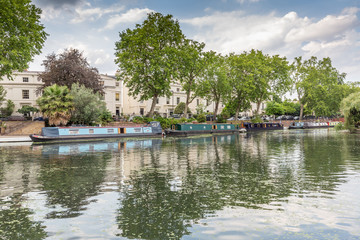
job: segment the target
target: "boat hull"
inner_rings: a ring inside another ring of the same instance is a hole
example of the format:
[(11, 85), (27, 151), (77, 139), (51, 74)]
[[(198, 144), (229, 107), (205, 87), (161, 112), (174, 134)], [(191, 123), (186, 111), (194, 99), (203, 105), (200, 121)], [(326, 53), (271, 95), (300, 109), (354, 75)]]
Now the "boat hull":
[(219, 130), (213, 129), (211, 130), (195, 130), (191, 131), (173, 130), (165, 130), (165, 134), (171, 136), (188, 136), (206, 134), (231, 134), (238, 133), (239, 131), (238, 129), (224, 130)]

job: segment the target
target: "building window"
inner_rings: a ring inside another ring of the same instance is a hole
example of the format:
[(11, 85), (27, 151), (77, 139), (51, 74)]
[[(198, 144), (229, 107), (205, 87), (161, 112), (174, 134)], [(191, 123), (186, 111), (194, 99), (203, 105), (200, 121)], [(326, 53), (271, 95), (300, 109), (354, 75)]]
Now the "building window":
[(157, 98), (156, 103), (157, 104), (159, 104), (159, 98)]
[(180, 102), (180, 97), (177, 97), (177, 104), (181, 103)]
[(170, 104), (170, 99), (168, 98), (166, 98), (166, 104)]
[(29, 82), (29, 78), (27, 77), (23, 77), (23, 82)]
[(118, 87), (119, 86), (119, 82), (116, 82), (116, 86)]
[(22, 95), (23, 99), (29, 99), (29, 90), (22, 90)]
[(197, 107), (200, 103), (200, 100), (198, 98), (197, 101)]
[(175, 90), (178, 92), (181, 90), (178, 88)]
[(104, 86), (104, 81), (101, 81), (99, 82), (100, 86)]
[(116, 101), (120, 101), (120, 93), (116, 92), (115, 95), (115, 99)]
[(144, 114), (144, 108), (140, 108), (140, 115), (143, 116)]

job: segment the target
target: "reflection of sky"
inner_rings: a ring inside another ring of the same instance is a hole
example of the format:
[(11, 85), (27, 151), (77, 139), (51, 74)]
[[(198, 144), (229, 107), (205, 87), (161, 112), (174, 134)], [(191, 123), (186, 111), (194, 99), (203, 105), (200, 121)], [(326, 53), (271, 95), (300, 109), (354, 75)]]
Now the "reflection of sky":
[[(360, 239), (360, 192), (353, 189), (357, 189), (360, 183), (360, 174), (356, 172), (356, 176), (352, 176), (346, 180), (347, 182), (339, 187), (339, 191), (333, 199), (318, 195), (311, 197), (307, 196), (300, 198), (297, 196), (291, 196), (283, 201), (270, 204), (264, 207), (272, 210), (263, 210), (240, 208), (227, 208), (216, 212), (216, 217), (204, 219), (197, 224), (193, 225), (191, 229), (192, 235), (183, 237), (183, 239), (222, 239), (226, 240), (253, 239), (326, 239)], [(349, 211), (349, 206), (353, 206), (353, 211)]]
[(116, 211), (119, 207), (119, 194), (116, 186), (110, 186), (102, 193), (88, 199), (91, 203), (86, 206), (86, 210), (78, 217), (70, 219), (45, 219), (46, 214), (56, 209), (46, 207), (46, 195), (39, 192), (31, 192), (27, 194), (28, 200), (23, 204), (34, 211), (33, 219), (36, 221), (43, 221), (42, 225), (46, 227), (45, 231), (47, 231), (49, 236), (47, 239), (70, 239), (75, 236), (80, 239), (109, 239), (114, 238), (119, 231), (116, 222)]

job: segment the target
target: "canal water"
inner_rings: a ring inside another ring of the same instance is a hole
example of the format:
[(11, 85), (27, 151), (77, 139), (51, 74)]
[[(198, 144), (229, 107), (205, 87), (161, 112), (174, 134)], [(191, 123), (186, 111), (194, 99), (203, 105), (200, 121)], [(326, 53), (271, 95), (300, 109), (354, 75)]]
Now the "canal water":
[(272, 131), (260, 133), (193, 137), (189, 138), (141, 139), (114, 140), (102, 142), (43, 145), (19, 144), (0, 145), (0, 239), (218, 239), (360, 239), (360, 136), (326, 129)]

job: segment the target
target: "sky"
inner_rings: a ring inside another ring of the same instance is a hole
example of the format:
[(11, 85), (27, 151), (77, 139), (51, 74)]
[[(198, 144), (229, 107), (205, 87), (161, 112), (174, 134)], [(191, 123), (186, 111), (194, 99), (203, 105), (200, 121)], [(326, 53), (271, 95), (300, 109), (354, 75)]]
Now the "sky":
[(45, 30), (49, 35), (42, 50), (42, 54), (34, 57), (34, 61), (30, 65), (29, 70), (38, 71), (44, 70), (42, 63), (46, 56), (52, 53), (58, 54), (69, 48), (79, 49), (87, 59), (91, 66), (97, 68), (100, 73), (114, 75), (117, 69), (115, 62), (115, 42), (120, 40), (119, 33), (129, 28), (134, 29), (136, 24), (141, 24), (150, 12), (158, 12), (164, 15), (171, 14), (173, 18), (179, 21), (181, 28), (186, 37), (206, 44), (205, 51), (212, 50), (222, 54), (235, 53), (240, 53), (254, 49), (260, 50), (269, 55), (279, 55), (286, 58), (291, 64), (295, 57), (302, 56), (304, 60), (314, 56), (319, 59), (330, 57), (335, 68), (347, 74), (346, 81), (360, 81), (360, 0), (33, 0), (34, 5), (42, 9), (41, 23), (45, 26)]

